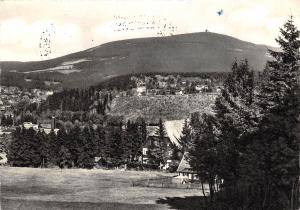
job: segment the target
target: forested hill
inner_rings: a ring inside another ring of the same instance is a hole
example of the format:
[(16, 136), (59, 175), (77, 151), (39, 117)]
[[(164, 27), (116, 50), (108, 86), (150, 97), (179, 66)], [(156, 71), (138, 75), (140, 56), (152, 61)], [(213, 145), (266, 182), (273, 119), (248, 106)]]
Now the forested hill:
[(157, 72), (229, 72), (233, 60), (247, 58), (251, 66), (257, 70), (261, 70), (264, 66), (266, 61), (269, 57), (266, 46), (262, 45), (258, 45), (240, 40), (229, 36), (207, 32), (186, 34), (162, 37), (133, 39), (111, 42), (86, 50), (50, 60), (31, 62), (1, 62), (2, 74), (11, 74), (20, 77), (31, 78), (37, 78), (41, 80), (55, 81), (65, 87), (85, 87), (98, 84), (100, 82), (116, 76), (124, 75), (134, 73)]

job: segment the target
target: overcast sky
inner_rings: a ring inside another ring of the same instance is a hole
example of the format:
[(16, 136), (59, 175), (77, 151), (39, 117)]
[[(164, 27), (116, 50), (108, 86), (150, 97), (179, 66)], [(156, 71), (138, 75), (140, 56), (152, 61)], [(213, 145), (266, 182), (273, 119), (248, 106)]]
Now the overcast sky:
[[(42, 0), (21, 0), (19, 1), (0, 1), (0, 60), (18, 60), (22, 61), (35, 60), (44, 60), (93, 47), (111, 41), (130, 38), (153, 36), (164, 36), (172, 34), (199, 32), (207, 30), (211, 32), (226, 34), (237, 38), (255, 43), (276, 46), (274, 39), (278, 34), (279, 28), (292, 13), (296, 24), (300, 29), (300, 0), (97, 0), (77, 0), (73, 1), (55, 0), (48, 1)], [(223, 10), (223, 14), (217, 12)]]

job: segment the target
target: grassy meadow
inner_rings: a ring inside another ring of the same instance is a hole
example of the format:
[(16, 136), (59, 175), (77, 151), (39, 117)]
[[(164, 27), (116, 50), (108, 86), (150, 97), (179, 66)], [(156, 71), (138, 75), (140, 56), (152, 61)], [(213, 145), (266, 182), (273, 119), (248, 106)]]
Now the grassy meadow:
[(1, 183), (1, 210), (14, 209), (26, 210), (27, 209), (62, 209), (66, 210), (77, 209), (167, 209), (175, 209), (165, 201), (171, 198), (182, 199), (186, 197), (191, 198), (201, 196), (200, 190), (137, 187), (132, 187), (132, 181), (163, 176), (171, 176), (175, 175), (159, 172), (133, 171), (109, 170), (104, 170), (66, 169), (62, 170), (58, 169), (44, 169), (24, 168), (0, 167)]

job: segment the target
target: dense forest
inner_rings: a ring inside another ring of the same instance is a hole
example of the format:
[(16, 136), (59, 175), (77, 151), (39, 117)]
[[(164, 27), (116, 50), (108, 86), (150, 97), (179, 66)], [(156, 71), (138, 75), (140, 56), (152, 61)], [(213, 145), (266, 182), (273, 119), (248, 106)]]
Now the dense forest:
[[(132, 167), (136, 167), (140, 165), (139, 159), (142, 155), (142, 147), (145, 143), (147, 139), (147, 129), (144, 120), (137, 122), (132, 122), (128, 121), (126, 125), (121, 124), (117, 125), (101, 125), (95, 126), (91, 125), (85, 126), (81, 126), (78, 124), (69, 124), (59, 130), (56, 135), (53, 129), (48, 135), (41, 131), (37, 132), (31, 128), (27, 129), (19, 127), (13, 135), (13, 139), (8, 148), (8, 160), (10, 165), (14, 166), (47, 167), (59, 166), (61, 168), (69, 168), (74, 167), (87, 168), (91, 168), (95, 166), (95, 157), (98, 157), (98, 162), (99, 166), (108, 167), (116, 167), (125, 164)], [(149, 154), (151, 160), (149, 165), (144, 164), (144, 167), (158, 168), (160, 161), (167, 161), (161, 158), (160, 154), (166, 149), (159, 146), (154, 146)], [(156, 132), (164, 134), (165, 131), (161, 120), (161, 125)]]
[[(204, 114), (190, 122), (198, 126), (192, 133), (192, 146), (188, 147), (188, 154), (189, 162), (193, 169), (198, 175), (201, 182), (209, 184), (209, 194), (204, 193), (205, 209), (245, 209), (249, 210), (264, 209), (280, 210), (291, 209), (298, 209), (299, 203), (299, 116), (300, 99), (299, 70), (300, 56), (299, 52), (300, 42), (299, 37), (300, 33), (295, 26), (291, 16), (280, 31), (280, 36), (276, 40), (281, 47), (282, 51), (269, 51), (275, 60), (268, 61), (262, 75), (263, 79), (257, 82), (247, 60), (233, 63), (231, 75), (226, 79), (221, 93), (217, 98), (215, 103), (214, 114)], [(185, 139), (191, 135), (187, 132)]]

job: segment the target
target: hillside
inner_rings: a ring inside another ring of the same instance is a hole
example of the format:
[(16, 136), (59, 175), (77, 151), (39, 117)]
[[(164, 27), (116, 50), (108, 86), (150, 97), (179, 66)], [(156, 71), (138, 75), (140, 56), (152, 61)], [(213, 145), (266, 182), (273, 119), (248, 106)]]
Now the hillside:
[(184, 119), (189, 117), (191, 113), (196, 112), (210, 112), (212, 108), (216, 95), (214, 94), (208, 94), (203, 93), (203, 94), (182, 95), (154, 96), (147, 96), (118, 97), (113, 100), (111, 105), (111, 109), (109, 113), (114, 116), (119, 116), (123, 115), (126, 121), (129, 120), (134, 120), (139, 117), (143, 117), (147, 123), (157, 123), (160, 117), (161, 118), (168, 121), (173, 120), (179, 120)]
[(240, 59), (247, 58), (251, 66), (260, 71), (268, 58), (267, 51), (267, 47), (263, 45), (258, 45), (240, 40), (229, 36), (207, 32), (200, 33), (186, 34), (163, 37), (145, 38), (117, 41), (108, 43), (83, 51), (50, 60), (30, 62), (1, 62), (2, 70), (4, 74), (8, 72), (20, 76), (20, 73), (27, 78), (43, 78), (43, 80), (58, 81), (62, 82), (62, 86), (69, 87), (84, 87), (97, 84), (100, 82), (116, 76), (132, 73), (159, 72), (228, 72), (234, 59)]

